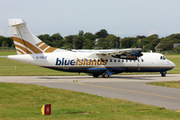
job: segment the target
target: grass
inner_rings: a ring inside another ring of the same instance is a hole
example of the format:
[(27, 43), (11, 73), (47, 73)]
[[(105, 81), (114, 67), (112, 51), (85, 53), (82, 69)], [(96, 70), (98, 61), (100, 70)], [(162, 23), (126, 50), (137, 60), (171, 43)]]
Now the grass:
[[(33, 85), (29, 84), (9, 83), (0, 83), (0, 119), (7, 120), (11, 119), (18, 120), (22, 120), (27, 119), (31, 120), (50, 119), (55, 119), (72, 120), (70, 119), (79, 120), (95, 120), (93, 119), (100, 120), (111, 120), (115, 119), (132, 120), (130, 119), (136, 120), (145, 119), (150, 120), (154, 119), (163, 120), (175, 120), (180, 118), (180, 114), (176, 112), (157, 107), (124, 100), (117, 99), (111, 98), (105, 98), (100, 96), (82, 93), (83, 92), (77, 92), (61, 89), (50, 88), (43, 86)], [(52, 115), (46, 116), (42, 116), (41, 112), (41, 108), (43, 104), (51, 104), (52, 108)]]
[(172, 74), (172, 73), (179, 74), (180, 72), (180, 64), (179, 59), (180, 61), (180, 55), (166, 55), (167, 59), (168, 59), (174, 63), (175, 63), (176, 67), (173, 69), (169, 71), (166, 72)]
[[(82, 120), (86, 119), (88, 120), (95, 119), (99, 120), (104, 119), (102, 120), (116, 119), (131, 120), (131, 119), (135, 120), (144, 119), (150, 120), (154, 119), (163, 120), (175, 120), (180, 118), (180, 114), (176, 112), (157, 107), (124, 100), (109, 98), (105, 98), (100, 96), (82, 93), (83, 92), (77, 92), (66, 90), (60, 89), (50, 88), (43, 86), (33, 85), (29, 84), (25, 85), (26, 84), (10, 83), (0, 83), (0, 119), (6, 120), (12, 119), (19, 120), (30, 119), (28, 120), (55, 119), (59, 119), (68, 120), (72, 119), (77, 120)], [(26, 64), (9, 60), (6, 58), (0, 58), (0, 75), (3, 76), (11, 75), (9, 76), (24, 75), (77, 75), (77, 73), (69, 73), (57, 71)], [(180, 73), (180, 66), (178, 62), (180, 57), (180, 55), (176, 56), (165, 56), (176, 64), (176, 68), (167, 73)], [(41, 112), (41, 108), (43, 104), (49, 104), (49, 102), (52, 106), (52, 115), (48, 116), (42, 116)], [(0, 52), (0, 56), (5, 55), (15, 55), (17, 52)], [(180, 83), (176, 83), (177, 85)]]
[(165, 87), (168, 87), (180, 89), (180, 81), (165, 81), (167, 82), (162, 81), (161, 82), (157, 82), (149, 83), (147, 84), (153, 85)]
[(11, 52), (2, 52), (1, 50), (0, 55), (0, 56), (4, 56), (13, 55), (17, 55), (17, 53), (15, 51)]
[[(74, 73), (58, 71), (53, 70), (40, 67), (36, 66), (23, 63), (10, 60), (9, 60), (6, 58), (0, 58), (0, 76), (42, 76), (46, 75), (49, 76), (70, 75), (78, 75), (78, 73)], [(84, 73), (83, 73), (80, 75), (88, 75)]]

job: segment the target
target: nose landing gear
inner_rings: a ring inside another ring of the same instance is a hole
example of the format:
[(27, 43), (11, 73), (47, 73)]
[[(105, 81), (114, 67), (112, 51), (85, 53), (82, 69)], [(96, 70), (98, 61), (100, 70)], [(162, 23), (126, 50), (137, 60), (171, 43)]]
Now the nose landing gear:
[(161, 77), (166, 77), (166, 71), (164, 71), (160, 73), (161, 75)]

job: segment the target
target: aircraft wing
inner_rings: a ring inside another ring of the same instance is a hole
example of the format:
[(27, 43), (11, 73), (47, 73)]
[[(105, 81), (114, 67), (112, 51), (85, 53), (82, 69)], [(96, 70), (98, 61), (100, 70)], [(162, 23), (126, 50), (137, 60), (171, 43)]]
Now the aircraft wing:
[(71, 51), (78, 52), (92, 52), (92, 53), (97, 55), (98, 56), (109, 56), (117, 58), (126, 59), (131, 59), (136, 60), (137, 58), (138, 57), (144, 55), (141, 53), (142, 49), (140, 48), (129, 48), (127, 49), (112, 49), (96, 50), (73, 50)]
[(104, 55), (102, 56), (110, 55), (108, 56), (114, 55), (112, 56), (116, 55), (120, 55), (124, 53), (128, 53), (133, 51), (137, 51), (138, 52), (142, 50), (141, 48), (130, 48), (128, 49), (121, 49), (106, 51), (99, 51), (98, 50), (97, 55)]
[(127, 49), (121, 49), (114, 51), (105, 51), (107, 52), (103, 51), (96, 53), (97, 56), (102, 56), (100, 55), (105, 56), (110, 56), (116, 58), (124, 59), (133, 60), (138, 60), (136, 59), (144, 54), (141, 53), (142, 49), (140, 48), (131, 48)]

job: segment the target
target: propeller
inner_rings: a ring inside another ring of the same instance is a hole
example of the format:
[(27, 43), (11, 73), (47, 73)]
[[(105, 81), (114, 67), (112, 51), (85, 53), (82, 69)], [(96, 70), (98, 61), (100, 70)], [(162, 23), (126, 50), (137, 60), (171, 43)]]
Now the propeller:
[(142, 51), (141, 49), (139, 52), (138, 50), (138, 56), (136, 57), (140, 57), (143, 56)]

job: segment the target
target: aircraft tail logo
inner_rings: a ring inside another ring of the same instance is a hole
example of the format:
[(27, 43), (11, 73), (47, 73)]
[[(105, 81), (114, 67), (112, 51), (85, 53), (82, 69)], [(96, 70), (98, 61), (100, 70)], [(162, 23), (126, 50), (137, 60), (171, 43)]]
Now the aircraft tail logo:
[(38, 38), (33, 34), (31, 32), (27, 26), (25, 21), (24, 21), (20, 19), (9, 19), (8, 21), (10, 29), (11, 29), (11, 34), (12, 32), (13, 39), (17, 53), (18, 55), (25, 54), (29, 54), (46, 53), (51, 53), (56, 51), (58, 49), (53, 47), (52, 47), (46, 44)]

